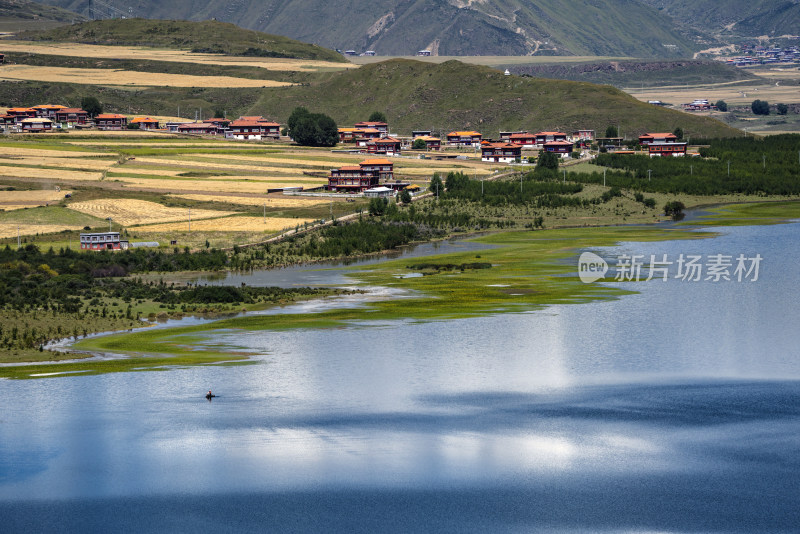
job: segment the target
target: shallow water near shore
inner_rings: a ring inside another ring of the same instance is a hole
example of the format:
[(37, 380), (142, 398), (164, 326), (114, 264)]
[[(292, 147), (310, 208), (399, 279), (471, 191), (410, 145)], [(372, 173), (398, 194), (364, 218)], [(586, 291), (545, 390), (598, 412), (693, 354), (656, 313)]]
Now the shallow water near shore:
[[(0, 514), (6, 531), (169, 531), (383, 532), (474, 531), (503, 532), (557, 531), (562, 532), (792, 532), (799, 523), (797, 478), (800, 474), (800, 302), (795, 295), (800, 262), (800, 223), (770, 226), (721, 228), (715, 239), (628, 243), (593, 251), (612, 262), (621, 255), (761, 255), (758, 281), (685, 281), (670, 279), (614, 284), (639, 291), (618, 299), (449, 321), (363, 321), (342, 328), (275, 331), (224, 331), (205, 341), (235, 345), (258, 354), (262, 364), (243, 367), (191, 367), (164, 372), (122, 373), (28, 381), (0, 381), (4, 409), (0, 418)], [(209, 402), (202, 396), (209, 388), (220, 396)]]

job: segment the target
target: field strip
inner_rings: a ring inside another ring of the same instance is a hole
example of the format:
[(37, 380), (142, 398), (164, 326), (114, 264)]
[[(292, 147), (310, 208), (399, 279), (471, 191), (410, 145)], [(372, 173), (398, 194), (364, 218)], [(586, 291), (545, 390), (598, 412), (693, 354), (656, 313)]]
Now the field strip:
[(217, 65), (252, 66), (277, 71), (315, 71), (321, 68), (341, 70), (358, 67), (350, 63), (340, 63), (327, 61), (279, 58), (227, 56), (216, 54), (193, 53), (188, 51), (151, 48), (147, 47), (99, 45), (72, 43), (48, 43), (20, 41), (4, 41), (2, 49), (7, 53), (11, 51), (63, 56), (163, 61)]
[[(228, 182), (216, 180), (201, 181), (197, 180), (170, 180), (148, 179), (134, 179), (120, 178), (119, 181), (125, 184), (128, 189), (146, 189), (173, 193), (184, 192), (218, 192), (241, 193), (259, 193), (264, 194), (268, 188), (294, 187), (307, 184), (300, 184), (296, 181), (271, 182), (235, 181)], [(312, 186), (322, 186), (325, 182), (315, 182), (307, 185)]]
[[(160, 143), (146, 141), (125, 139), (94, 140), (66, 141), (68, 144), (78, 146), (110, 146), (126, 148), (145, 148), (160, 149), (183, 148), (216, 148), (235, 149), (239, 147), (245, 147), (252, 148), (253, 144), (235, 144), (229, 141), (222, 139), (218, 142), (194, 142), (188, 141), (179, 137), (174, 137), (174, 143), (167, 139), (162, 139)], [(194, 120), (186, 119), (181, 119), (191, 123)], [(161, 135), (162, 138), (166, 133)]]
[(187, 220), (191, 214), (191, 219), (217, 218), (234, 214), (235, 212), (198, 209), (177, 208), (165, 206), (158, 203), (135, 199), (108, 198), (88, 201), (71, 203), (67, 207), (72, 210), (96, 217), (105, 219), (109, 217), (114, 221), (125, 226), (153, 223)]
[(95, 85), (138, 86), (150, 87), (155, 86), (176, 87), (235, 88), (258, 87), (281, 87), (293, 85), (292, 83), (267, 80), (256, 80), (223, 76), (199, 76), (179, 74), (154, 73), (113, 69), (97, 69), (20, 65), (4, 65), (0, 73), (0, 78), (10, 80), (17, 80)]
[(109, 170), (109, 176), (116, 174), (135, 174), (144, 176), (148, 175), (167, 176), (177, 176), (182, 173), (187, 172), (185, 169), (158, 169), (139, 167), (134, 167), (127, 165), (120, 165)]
[[(221, 171), (233, 170), (248, 171), (271, 170), (257, 167), (256, 165), (239, 164), (224, 162), (215, 164), (211, 161), (198, 161), (186, 159), (181, 160), (151, 157), (137, 157), (135, 161), (138, 163), (150, 163), (162, 165), (172, 165), (182, 167), (186, 167), (206, 169), (213, 169)], [(291, 169), (291, 172), (302, 173), (302, 170), (299, 166)]]
[(33, 207), (45, 205), (51, 202), (57, 202), (64, 198), (64, 195), (73, 193), (68, 190), (61, 191), (49, 190), (4, 191), (0, 192), (0, 209), (8, 211), (29, 207)]
[[(245, 160), (257, 162), (284, 164), (292, 164), (300, 166), (315, 166), (328, 168), (332, 168), (343, 164), (342, 161), (346, 161), (345, 158), (331, 158), (331, 160), (309, 159), (285, 157), (265, 156), (242, 155), (242, 156), (230, 154), (221, 154), (212, 156), (216, 159), (222, 159)], [(353, 161), (362, 161), (369, 158), (367, 155), (356, 158), (347, 158)]]
[(105, 152), (76, 151), (64, 150), (40, 149), (15, 146), (5, 146), (0, 143), (0, 152), (4, 156), (18, 156), (41, 157), (85, 158), (90, 157), (109, 157), (118, 158), (116, 154)]
[(93, 170), (106, 170), (117, 164), (117, 160), (106, 159), (108, 160), (81, 158), (38, 157), (32, 156), (30, 157), (21, 157), (18, 159), (10, 159), (0, 158), (0, 166), (39, 166)]
[(103, 177), (103, 173), (99, 172), (62, 170), (63, 169), (47, 168), (15, 167), (4, 166), (0, 165), (0, 176), (20, 178), (40, 178), (60, 180), (100, 181)]
[(265, 205), (270, 208), (283, 208), (312, 207), (318, 205), (329, 204), (330, 200), (326, 199), (297, 197), (270, 197), (266, 196), (260, 197), (228, 196), (216, 196), (212, 193), (207, 194), (173, 194), (168, 196), (185, 199), (208, 202), (222, 202), (245, 205), (261, 206)]
[[(267, 232), (273, 232), (285, 229), (294, 228), (307, 222), (312, 222), (312, 219), (285, 218), (278, 218), (266, 217), (266, 223), (264, 217), (241, 216), (243, 217), (229, 217), (196, 221), (192, 220), (191, 225), (191, 231), (203, 231), (236, 232), (247, 231), (256, 232), (260, 231)], [(168, 223), (140, 226), (135, 229), (137, 233), (154, 233), (184, 231), (189, 231), (188, 222)]]
[(56, 224), (21, 224), (0, 222), (0, 238), (4, 238), (17, 237), (19, 227), (19, 235), (24, 236), (38, 234), (52, 233), (59, 232), (63, 230), (80, 230), (84, 227), (80, 225)]
[(107, 178), (122, 181), (143, 179), (159, 179), (165, 183), (200, 182), (214, 181), (223, 184), (233, 184), (245, 182), (249, 182), (262, 183), (266, 185), (270, 185), (276, 182), (289, 182), (297, 184), (317, 184), (326, 183), (326, 179), (307, 176), (300, 177), (298, 176), (274, 175), (270, 176), (264, 175), (230, 175), (190, 176), (162, 176), (156, 175), (152, 178), (148, 176), (132, 176), (127, 173), (114, 173)]

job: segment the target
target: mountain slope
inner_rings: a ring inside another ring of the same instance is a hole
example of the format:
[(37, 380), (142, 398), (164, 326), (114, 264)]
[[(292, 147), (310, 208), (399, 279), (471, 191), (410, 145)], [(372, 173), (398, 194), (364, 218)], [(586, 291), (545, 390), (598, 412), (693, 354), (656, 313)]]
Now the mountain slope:
[(51, 30), (23, 32), (17, 36), (21, 39), (115, 45), (159, 46), (227, 54), (292, 58), (334, 61), (345, 61), (341, 55), (330, 50), (284, 37), (243, 29), (232, 24), (213, 21), (194, 22), (186, 21), (170, 21), (139, 19), (111, 19), (92, 21), (60, 27)]
[[(687, 56), (694, 45), (676, 31), (671, 20), (639, 0), (550, 0), (546, 2), (523, 0), (331, 0), (183, 0), (179, 2), (162, 2), (158, 0), (140, 0), (133, 2), (105, 0), (121, 9), (132, 9), (135, 15), (150, 18), (202, 20), (211, 18), (234, 23), (243, 27), (279, 34), (328, 47), (361, 51), (371, 49), (382, 55), (408, 55), (426, 47), (441, 55), (522, 55), (531, 54), (604, 55), (642, 57), (664, 57)], [(50, 3), (88, 14), (92, 5), (88, 0), (44, 0)]]
[(393, 132), (408, 134), (414, 128), (430, 128), (441, 132), (474, 127), (490, 137), (497, 137), (501, 129), (553, 130), (572, 131), (586, 127), (603, 133), (609, 124), (617, 124), (628, 137), (650, 131), (671, 131), (680, 126), (689, 137), (739, 136), (741, 132), (715, 120), (657, 107), (641, 102), (613, 87), (577, 82), (507, 76), (494, 69), (451, 61), (437, 64), (401, 59), (395, 59), (339, 73), (322, 82), (288, 90), (264, 89), (260, 99), (247, 112), (285, 120), (296, 105), (329, 114), (340, 124), (350, 124), (366, 119), (372, 111), (385, 111)]
[(57, 22), (69, 22), (85, 20), (85, 17), (74, 12), (44, 4), (27, 0), (4, 0), (0, 2), (0, 18), (27, 20), (35, 20)]
[(800, 0), (726, 0), (722, 3), (718, 0), (639, 0), (642, 2), (660, 10), (689, 26), (711, 32), (723, 38), (750, 38), (764, 35), (775, 36), (800, 33)]

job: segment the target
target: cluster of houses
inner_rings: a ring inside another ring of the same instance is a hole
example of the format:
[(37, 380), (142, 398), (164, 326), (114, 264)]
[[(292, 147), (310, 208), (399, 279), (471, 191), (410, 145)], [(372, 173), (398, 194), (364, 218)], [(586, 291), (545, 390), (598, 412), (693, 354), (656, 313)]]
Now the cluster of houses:
[(777, 47), (779, 46), (768, 47), (760, 45), (744, 45), (741, 50), (746, 54), (726, 59), (726, 62), (735, 66), (744, 67), (757, 65), (782, 63), (795, 64), (800, 63), (800, 49), (797, 45), (789, 47)]
[(135, 117), (131, 119), (124, 115), (113, 113), (101, 113), (92, 118), (88, 112), (79, 108), (72, 108), (61, 105), (46, 104), (30, 107), (13, 107), (8, 109), (5, 114), (0, 114), (0, 127), (27, 133), (45, 132), (63, 128), (86, 128), (95, 127), (102, 130), (126, 130), (130, 124), (143, 130), (165, 130), (173, 132), (192, 134), (216, 135), (239, 140), (279, 139), (280, 135), (280, 124), (259, 116), (244, 116), (234, 120), (223, 118), (213, 118), (198, 122), (171, 122), (163, 123), (157, 119), (149, 117)]
[(363, 161), (356, 165), (346, 165), (330, 171), (327, 189), (334, 192), (363, 193), (367, 196), (374, 196), (379, 197), (391, 195), (398, 191), (411, 187), (410, 183), (394, 179), (393, 164), (390, 160), (383, 158), (371, 158)]
[(716, 105), (711, 103), (706, 99), (696, 99), (689, 103), (682, 104), (683, 111), (706, 111), (717, 110)]

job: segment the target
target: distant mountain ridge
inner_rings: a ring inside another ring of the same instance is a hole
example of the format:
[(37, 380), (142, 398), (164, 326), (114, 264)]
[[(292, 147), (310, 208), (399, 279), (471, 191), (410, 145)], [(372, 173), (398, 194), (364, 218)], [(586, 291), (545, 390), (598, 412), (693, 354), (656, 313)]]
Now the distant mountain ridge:
[[(446, 0), (191, 0), (165, 3), (160, 0), (105, 0), (102, 4), (112, 6), (116, 13), (129, 13), (133, 16), (162, 19), (206, 20), (214, 18), (250, 29), (281, 35), (331, 48), (375, 51), (380, 55), (409, 55), (426, 48), (439, 55), (584, 55), (648, 57), (686, 57), (697, 47), (677, 30), (672, 21), (657, 9), (638, 0)], [(98, 6), (89, 0), (41, 0), (46, 3), (89, 15)]]

